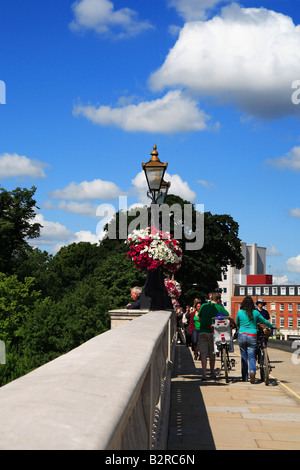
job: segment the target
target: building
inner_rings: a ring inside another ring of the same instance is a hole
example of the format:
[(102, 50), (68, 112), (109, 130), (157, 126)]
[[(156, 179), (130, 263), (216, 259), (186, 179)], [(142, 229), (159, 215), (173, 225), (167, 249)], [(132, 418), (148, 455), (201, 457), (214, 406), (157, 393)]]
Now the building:
[(226, 273), (222, 276), (222, 280), (218, 284), (220, 289), (222, 289), (222, 301), (225, 308), (231, 313), (231, 299), (235, 285), (243, 284), (247, 284), (247, 275), (265, 275), (266, 271), (266, 248), (257, 246), (257, 244), (248, 245), (244, 242), (242, 242), (242, 254), (244, 258), (244, 266), (241, 270), (231, 266), (227, 267)]
[[(300, 285), (276, 285), (269, 283), (251, 284), (251, 276), (247, 276), (250, 278), (245, 284), (235, 285), (233, 295), (231, 299), (231, 315), (235, 319), (241, 303), (243, 299), (246, 295), (250, 295), (255, 302), (261, 297), (266, 303), (265, 307), (268, 311), (270, 315), (270, 321), (276, 328), (280, 330), (280, 334), (286, 339), (296, 337), (300, 337)], [(265, 280), (270, 280), (270, 276), (265, 276)]]

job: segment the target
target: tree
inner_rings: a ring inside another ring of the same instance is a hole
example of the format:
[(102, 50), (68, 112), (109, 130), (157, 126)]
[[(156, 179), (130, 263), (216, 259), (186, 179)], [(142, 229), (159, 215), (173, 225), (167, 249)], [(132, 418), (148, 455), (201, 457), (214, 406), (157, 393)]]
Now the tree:
[(12, 191), (8, 191), (0, 187), (0, 271), (6, 273), (12, 273), (14, 266), (18, 266), (18, 260), (24, 252), (32, 249), (28, 243), (28, 240), (39, 237), (41, 225), (33, 222), (35, 215), (36, 202), (33, 198), (36, 188), (32, 187), (30, 190), (25, 188), (17, 188)]
[[(239, 224), (235, 222), (231, 216), (227, 214), (219, 215), (213, 215), (209, 212), (204, 212), (204, 243), (202, 249), (186, 250), (186, 241), (190, 241), (185, 238), (185, 233), (196, 231), (196, 218), (197, 214), (194, 205), (178, 196), (170, 195), (166, 199), (166, 203), (170, 208), (176, 204), (180, 206), (182, 214), (184, 214), (184, 205), (188, 205), (192, 206), (192, 217), (190, 227), (184, 226), (184, 218), (178, 220), (172, 212), (170, 215), (170, 231), (173, 236), (180, 227), (182, 231), (182, 237), (183, 261), (180, 270), (176, 273), (175, 278), (182, 284), (182, 294), (180, 298), (181, 305), (189, 304), (197, 297), (204, 300), (210, 291), (215, 290), (218, 286), (218, 282), (221, 278), (221, 274), (226, 270), (226, 266), (231, 265), (240, 268), (243, 266), (243, 259), (241, 251), (241, 241), (238, 236)], [(119, 252), (122, 256), (126, 256), (127, 249), (124, 240), (111, 240), (107, 237), (102, 244), (102, 249), (109, 253), (111, 246), (111, 252)], [(115, 221), (118, 234), (119, 216), (117, 212)], [(128, 215), (128, 225), (134, 219)], [(115, 284), (120, 273), (117, 272), (115, 278)]]

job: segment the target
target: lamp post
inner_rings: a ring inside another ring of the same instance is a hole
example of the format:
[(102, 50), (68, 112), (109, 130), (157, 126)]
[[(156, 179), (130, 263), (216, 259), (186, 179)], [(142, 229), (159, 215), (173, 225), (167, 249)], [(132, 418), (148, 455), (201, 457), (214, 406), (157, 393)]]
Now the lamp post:
[[(164, 283), (164, 277), (161, 269), (159, 268), (154, 271), (147, 271), (146, 282), (141, 295), (141, 308), (152, 310), (173, 310), (172, 302), (169, 296)], [(168, 163), (162, 163), (159, 159), (156, 145), (154, 145), (149, 162), (142, 164), (148, 186), (147, 196), (152, 200), (151, 205), (164, 203), (170, 186), (170, 182), (165, 182), (163, 179)]]

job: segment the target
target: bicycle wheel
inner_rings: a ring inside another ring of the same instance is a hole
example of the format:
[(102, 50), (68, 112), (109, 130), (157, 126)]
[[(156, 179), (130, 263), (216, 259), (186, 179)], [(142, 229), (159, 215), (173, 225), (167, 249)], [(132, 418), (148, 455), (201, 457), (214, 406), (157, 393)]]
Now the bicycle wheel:
[(265, 354), (264, 353), (264, 349), (259, 348), (258, 359), (259, 363), (260, 375), (261, 381), (265, 382), (265, 375), (264, 362), (264, 358)]
[(224, 366), (225, 378), (227, 384), (229, 380), (228, 377), (228, 364), (227, 351), (225, 347), (223, 347), (222, 352), (222, 357)]
[(268, 385), (269, 383), (269, 361), (268, 357), (267, 348), (265, 348), (264, 353), (264, 366), (263, 364), (264, 372), (264, 379), (265, 385)]

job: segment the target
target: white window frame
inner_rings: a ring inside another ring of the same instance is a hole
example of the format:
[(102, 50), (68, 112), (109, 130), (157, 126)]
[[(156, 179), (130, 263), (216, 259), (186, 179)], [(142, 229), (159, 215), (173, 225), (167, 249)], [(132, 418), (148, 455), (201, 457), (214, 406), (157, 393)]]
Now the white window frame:
[(293, 328), (293, 317), (292, 316), (288, 316), (288, 328)]

